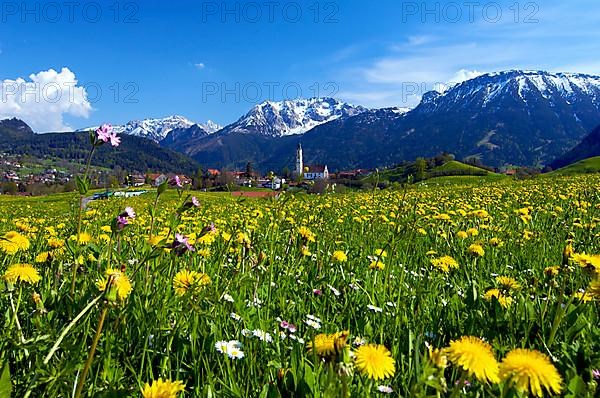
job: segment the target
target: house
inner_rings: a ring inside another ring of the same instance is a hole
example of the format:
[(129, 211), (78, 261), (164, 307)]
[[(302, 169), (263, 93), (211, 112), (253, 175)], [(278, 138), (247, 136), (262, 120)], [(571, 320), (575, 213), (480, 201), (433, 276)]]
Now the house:
[(213, 177), (217, 177), (222, 173), (217, 169), (208, 169), (207, 172), (208, 176)]
[(179, 178), (182, 185), (191, 185), (192, 183), (192, 179), (184, 175), (179, 175)]
[(157, 174), (153, 173), (155, 174), (148, 174), (148, 177), (150, 181), (153, 186), (158, 186), (165, 182), (168, 178), (166, 175), (162, 174)]
[(128, 177), (129, 185), (135, 187), (143, 186), (145, 183), (145, 176), (140, 174), (130, 174)]
[(261, 179), (257, 181), (258, 185), (264, 188), (268, 188), (274, 190), (280, 190), (282, 186), (282, 185), (286, 183), (286, 180), (278, 177), (275, 177), (271, 179)]
[(327, 165), (305, 165), (303, 159), (303, 150), (301, 144), (298, 144), (296, 156), (296, 167), (295, 172), (297, 176), (300, 176), (307, 180), (329, 179), (329, 171)]
[(366, 175), (370, 173), (370, 171), (366, 169), (354, 169), (356, 170), (343, 171), (336, 173), (335, 178), (340, 179), (354, 179), (364, 175)]
[(328, 179), (329, 177), (329, 173), (327, 165), (310, 165), (304, 167), (304, 171), (303, 176), (305, 180), (309, 180)]

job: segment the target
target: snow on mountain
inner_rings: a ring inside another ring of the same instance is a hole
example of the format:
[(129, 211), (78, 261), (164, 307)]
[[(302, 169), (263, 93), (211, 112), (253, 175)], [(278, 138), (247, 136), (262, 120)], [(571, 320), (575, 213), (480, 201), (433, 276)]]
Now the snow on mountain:
[(432, 101), (438, 105), (463, 102), (465, 106), (477, 103), (484, 108), (498, 98), (506, 96), (512, 96), (526, 103), (540, 96), (547, 100), (553, 106), (558, 103), (571, 104), (584, 99), (595, 106), (600, 108), (600, 76), (572, 73), (553, 73), (541, 71), (530, 71), (510, 70), (512, 71), (496, 72), (482, 75), (454, 86), (440, 93), (424, 95), (422, 105), (431, 105)]
[[(129, 122), (124, 125), (114, 125), (113, 130), (118, 134), (124, 134), (137, 136), (150, 139), (156, 142), (162, 141), (172, 131), (178, 129), (186, 129), (192, 126), (197, 125), (208, 133), (211, 134), (223, 128), (210, 120), (205, 124), (193, 122), (184, 117), (175, 115), (164, 118), (154, 119), (135, 120)], [(79, 130), (80, 131), (98, 128), (92, 127)]]
[(198, 123), (196, 124), (208, 133), (211, 134), (216, 132), (223, 128), (223, 126), (221, 126), (214, 122), (210, 120), (209, 120), (205, 123)]
[(394, 113), (398, 115), (403, 115), (411, 111), (412, 109), (413, 108), (403, 107), (395, 107), (389, 109)]
[(356, 106), (331, 98), (312, 98), (308, 99), (292, 100), (277, 102), (267, 101), (255, 106), (244, 116), (234, 123), (224, 128), (222, 132), (226, 134), (233, 133), (252, 133), (275, 137), (303, 134), (317, 126), (342, 117), (350, 117), (366, 111), (366, 107)]

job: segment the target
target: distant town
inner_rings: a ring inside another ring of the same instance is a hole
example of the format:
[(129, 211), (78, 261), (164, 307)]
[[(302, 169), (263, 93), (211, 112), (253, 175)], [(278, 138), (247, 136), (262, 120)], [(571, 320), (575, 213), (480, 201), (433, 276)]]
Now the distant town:
[[(113, 169), (93, 168), (90, 174), (91, 181), (95, 188), (115, 189), (148, 187), (155, 187), (177, 175), (184, 186), (197, 190), (214, 191), (232, 191), (243, 187), (247, 191), (253, 188), (265, 191), (278, 191), (290, 189), (303, 189), (310, 192), (319, 193), (336, 186), (336, 181), (350, 182), (369, 175), (373, 170), (361, 169), (331, 173), (326, 165), (304, 165), (302, 158), (302, 148), (298, 148), (296, 168), (293, 172), (287, 171), (278, 174), (271, 172), (264, 175), (254, 170), (251, 164), (247, 164), (245, 170), (222, 170), (210, 168), (200, 169), (193, 175), (153, 172), (128, 172), (117, 167)], [(74, 176), (81, 171), (82, 165), (57, 160), (42, 162), (36, 159), (12, 156), (0, 153), (0, 194), (34, 196), (76, 190)]]
[[(111, 190), (129, 188), (155, 187), (177, 175), (184, 186), (194, 190), (244, 192), (263, 192), (253, 196), (269, 196), (268, 191), (275, 192), (290, 190), (305, 191), (309, 193), (342, 192), (348, 189), (359, 189), (386, 188), (394, 184), (423, 181), (429, 178), (456, 175), (484, 176), (494, 174), (518, 178), (533, 177), (541, 171), (535, 169), (507, 167), (500, 170), (484, 166), (472, 159), (461, 162), (455, 161), (453, 155), (444, 153), (429, 159), (419, 158), (413, 162), (405, 162), (392, 168), (382, 170), (358, 169), (330, 172), (327, 164), (305, 164), (302, 146), (298, 144), (294, 171), (286, 169), (278, 173), (270, 172), (264, 174), (255, 170), (251, 163), (247, 163), (244, 170), (234, 170), (207, 168), (199, 168), (195, 174), (128, 171), (118, 167), (110, 168), (92, 167), (90, 177), (93, 187), (97, 189)], [(59, 159), (38, 159), (25, 156), (16, 156), (0, 153), (0, 194), (26, 196), (38, 196), (61, 192), (70, 192), (76, 189), (74, 176), (82, 171), (83, 165)]]

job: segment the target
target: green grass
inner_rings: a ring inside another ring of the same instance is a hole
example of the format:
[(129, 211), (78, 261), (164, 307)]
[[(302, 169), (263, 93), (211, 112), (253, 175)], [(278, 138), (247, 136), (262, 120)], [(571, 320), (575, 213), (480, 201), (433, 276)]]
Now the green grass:
[(436, 167), (428, 171), (428, 177), (433, 178), (440, 176), (450, 176), (454, 175), (459, 176), (471, 175), (478, 176), (499, 175), (484, 169), (457, 161), (453, 160), (446, 163), (441, 166)]
[(591, 158), (585, 159), (565, 167), (546, 174), (544, 176), (570, 176), (586, 174), (600, 173), (600, 157), (593, 157)]
[[(517, 347), (536, 350), (554, 358), (547, 363), (561, 375), (564, 396), (594, 397), (598, 388), (591, 371), (600, 368), (600, 315), (597, 301), (583, 302), (575, 294), (589, 289), (596, 277), (573, 261), (562, 263), (567, 238), (578, 253), (600, 254), (599, 175), (520, 181), (493, 175), (440, 177), (400, 190), (377, 190), (329, 195), (283, 195), (277, 200), (239, 200), (226, 193), (181, 192), (169, 188), (154, 205), (156, 192), (133, 198), (116, 198), (92, 202), (83, 214), (83, 230), (91, 235), (90, 243), (78, 245), (72, 237), (77, 219), (75, 193), (36, 198), (0, 197), (0, 236), (18, 230), (31, 244), (12, 255), (0, 244), (0, 276), (13, 264), (32, 264), (41, 278), (37, 283), (1, 281), (0, 390), (12, 389), (12, 397), (70, 397), (87, 359), (101, 318), (104, 322), (84, 386), (83, 397), (140, 397), (141, 386), (159, 378), (182, 381), (186, 392), (179, 397), (263, 397), (377, 397), (380, 384), (392, 387), (396, 396), (517, 397), (508, 384), (483, 383), (453, 363), (440, 370), (429, 359), (427, 344), (441, 349), (465, 335), (485, 339), (498, 362)], [(385, 346), (395, 363), (395, 371), (383, 380), (370, 380), (353, 362), (351, 354), (362, 341)], [(120, 282), (130, 280), (132, 289), (124, 300), (94, 300), (102, 293), (96, 283), (106, 277), (107, 269)], [(348, 330), (347, 346), (337, 345), (322, 359), (306, 346), (318, 336)], [(234, 360), (216, 350), (217, 341), (241, 341), (244, 358)], [(211, 283), (173, 284), (183, 270), (206, 274)], [(128, 205), (138, 214), (124, 229), (109, 228)], [(173, 249), (176, 233), (188, 237), (196, 250), (182, 254)], [(512, 277), (520, 288), (501, 287), (496, 275)], [(486, 293), (494, 288), (510, 303), (506, 307)], [(194, 194), (202, 204), (197, 209), (184, 200)], [(561, 265), (558, 276), (549, 276), (546, 267)], [(444, 270), (439, 264), (453, 258), (457, 266)], [(282, 327), (282, 319), (297, 326), (294, 333)], [(336, 260), (335, 251), (345, 252), (346, 261)], [(271, 335), (271, 341), (259, 340), (260, 331)], [(480, 245), (484, 252), (474, 256), (473, 245)], [(149, 240), (150, 235), (163, 237), (161, 243)], [(310, 317), (319, 317), (319, 330)], [(460, 391), (465, 377), (470, 386)], [(74, 274), (75, 293), (69, 293)], [(43, 302), (34, 303), (35, 292)]]
[(467, 175), (451, 176), (435, 177), (419, 182), (418, 185), (425, 185), (429, 186), (442, 185), (478, 185), (497, 182), (507, 181), (509, 178), (503, 175), (494, 173), (489, 173), (488, 175), (482, 176), (473, 176)]

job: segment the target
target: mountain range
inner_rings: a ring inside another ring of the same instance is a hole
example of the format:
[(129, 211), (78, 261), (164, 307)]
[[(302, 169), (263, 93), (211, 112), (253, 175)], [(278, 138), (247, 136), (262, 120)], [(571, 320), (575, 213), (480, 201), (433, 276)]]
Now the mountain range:
[(316, 98), (277, 102), (269, 101), (257, 105), (235, 122), (222, 128), (213, 122), (197, 123), (180, 116), (129, 122), (122, 126), (114, 126), (119, 134), (148, 138), (166, 149), (184, 154), (205, 167), (234, 169), (244, 167), (248, 161), (261, 171), (280, 170), (285, 167), (293, 169), (296, 145), (302, 142), (306, 163), (328, 164), (330, 170), (390, 166), (419, 157), (430, 157), (442, 152), (450, 152), (459, 159), (478, 158), (485, 164), (494, 166), (513, 165), (547, 165), (573, 148), (594, 128), (600, 125), (600, 77), (584, 74), (513, 70), (482, 75), (447, 88), (444, 92), (432, 91), (424, 94), (420, 103), (413, 109), (396, 108), (370, 109), (349, 104), (335, 98)]
[[(223, 127), (209, 120), (205, 123), (195, 123), (182, 116), (175, 115), (164, 118), (137, 120), (131, 121), (123, 125), (113, 125), (114, 132), (121, 135), (125, 134), (149, 139), (156, 142), (164, 140), (171, 131), (176, 130), (188, 129), (193, 127), (201, 129), (208, 134), (214, 133)], [(94, 126), (77, 130), (79, 131), (96, 130), (99, 126)]]
[[(369, 168), (391, 165), (420, 156), (430, 157), (444, 151), (452, 153), (458, 158), (479, 158), (482, 162), (493, 166), (514, 165), (546, 165), (576, 145), (592, 129), (600, 124), (600, 77), (582, 74), (514, 70), (482, 75), (449, 88), (442, 93), (433, 91), (424, 94), (418, 106), (410, 110), (395, 108), (368, 110), (332, 99), (313, 99), (306, 101), (259, 104), (238, 121), (212, 134), (203, 134), (197, 131), (178, 131), (180, 139), (165, 141), (163, 145), (187, 154), (205, 166), (239, 168), (251, 161), (260, 170), (278, 170), (284, 167), (293, 168), (295, 148), (302, 141), (306, 163), (328, 164), (330, 169)], [(307, 102), (314, 109), (341, 109), (324, 118), (316, 118), (317, 112), (294, 112), (298, 109), (305, 110)]]

